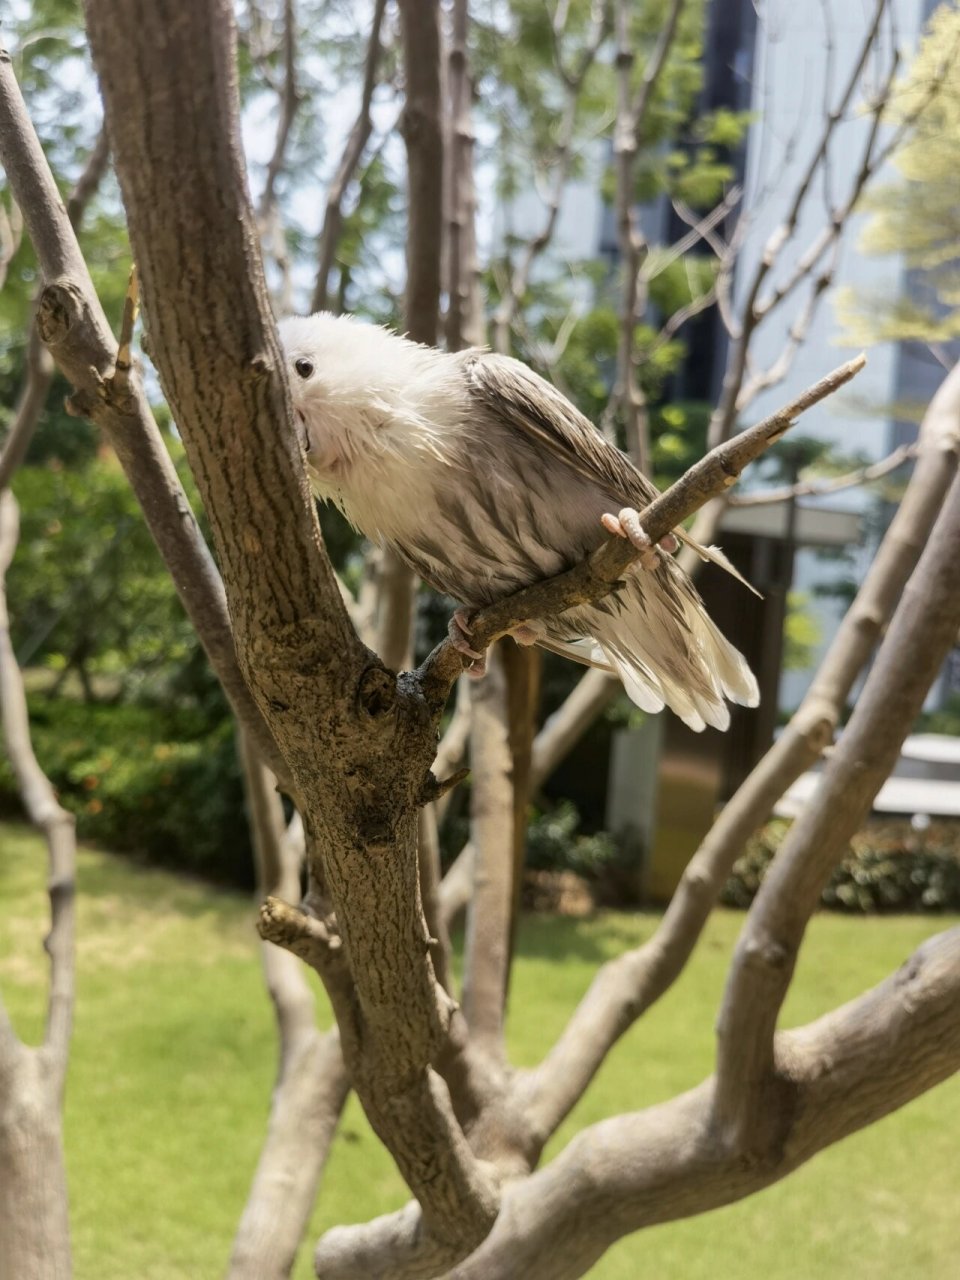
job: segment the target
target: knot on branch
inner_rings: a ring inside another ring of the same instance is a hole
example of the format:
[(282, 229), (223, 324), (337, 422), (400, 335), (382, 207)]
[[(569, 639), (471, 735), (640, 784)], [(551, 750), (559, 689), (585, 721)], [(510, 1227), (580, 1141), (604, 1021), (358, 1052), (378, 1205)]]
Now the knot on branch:
[(359, 679), (357, 690), (357, 702), (361, 710), (371, 717), (377, 718), (388, 714), (395, 709), (397, 698), (397, 680), (395, 675), (380, 664), (375, 664), (366, 668)]
[(437, 136), (439, 132), (439, 122), (433, 114), (418, 107), (408, 102), (402, 113), (399, 125), (400, 133), (407, 145), (417, 146)]
[(396, 831), (390, 823), (379, 816), (360, 822), (357, 833), (366, 851), (377, 856), (384, 856), (397, 848), (398, 839)]
[(262, 381), (270, 376), (274, 372), (275, 366), (274, 361), (270, 358), (268, 354), (262, 352), (255, 355), (250, 361), (249, 367), (252, 381), (255, 383)]
[(38, 300), (36, 321), (38, 333), (46, 346), (55, 347), (65, 341), (73, 329), (84, 319), (85, 307), (81, 291), (72, 282), (54, 281), (44, 287)]
[(767, 970), (780, 971), (787, 967), (790, 959), (790, 953), (787, 947), (772, 938), (764, 936), (751, 936), (744, 941), (742, 953), (746, 962)]
[(428, 772), (417, 801), (417, 807), (421, 807), (439, 800), (468, 777), (470, 773), (469, 767), (464, 767), (442, 780), (437, 778), (432, 771)]
[(262, 939), (290, 951), (321, 973), (329, 969), (331, 962), (342, 957), (342, 939), (328, 927), (326, 923), (274, 897), (268, 897), (261, 906), (257, 923), (258, 932)]

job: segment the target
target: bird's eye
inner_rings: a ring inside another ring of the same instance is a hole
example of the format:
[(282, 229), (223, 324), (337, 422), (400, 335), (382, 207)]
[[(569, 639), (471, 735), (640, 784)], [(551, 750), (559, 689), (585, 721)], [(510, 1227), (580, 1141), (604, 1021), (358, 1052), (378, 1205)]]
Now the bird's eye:
[(315, 366), (312, 361), (304, 357), (300, 357), (294, 363), (295, 372), (303, 379), (307, 379), (313, 374)]

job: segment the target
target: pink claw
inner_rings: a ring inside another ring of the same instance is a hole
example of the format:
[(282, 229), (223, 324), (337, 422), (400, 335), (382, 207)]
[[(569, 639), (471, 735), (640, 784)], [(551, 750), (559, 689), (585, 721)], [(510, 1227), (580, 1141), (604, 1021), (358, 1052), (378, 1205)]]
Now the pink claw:
[(511, 629), (509, 633), (519, 645), (526, 647), (532, 646), (538, 643), (545, 633), (545, 629), (542, 623), (530, 621), (532, 622), (523, 623)]
[(601, 516), (601, 524), (607, 532), (627, 539), (641, 552), (640, 563), (645, 570), (655, 570), (659, 563), (658, 548), (668, 554), (675, 552), (679, 546), (679, 541), (673, 533), (667, 534), (655, 548), (640, 522), (638, 511), (625, 506), (617, 515), (606, 513)]
[(448, 625), (448, 636), (451, 643), (458, 652), (473, 660), (466, 670), (468, 677), (479, 679), (486, 674), (486, 659), (485, 654), (471, 647), (469, 639), (470, 633), (469, 621), (472, 611), (462, 607), (456, 609)]

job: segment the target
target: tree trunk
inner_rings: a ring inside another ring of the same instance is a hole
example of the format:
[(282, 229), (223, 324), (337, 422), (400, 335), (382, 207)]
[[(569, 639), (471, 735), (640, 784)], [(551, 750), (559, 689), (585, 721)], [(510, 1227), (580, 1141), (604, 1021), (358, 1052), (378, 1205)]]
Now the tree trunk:
[(67, 1191), (61, 1132), (59, 1075), (46, 1051), (15, 1044), (0, 1054), (0, 1280), (70, 1280), (71, 1268)]

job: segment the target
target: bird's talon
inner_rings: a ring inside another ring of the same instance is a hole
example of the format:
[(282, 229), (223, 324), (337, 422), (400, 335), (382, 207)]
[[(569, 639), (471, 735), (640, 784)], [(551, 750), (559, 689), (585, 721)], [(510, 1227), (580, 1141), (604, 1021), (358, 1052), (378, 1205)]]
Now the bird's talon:
[(601, 524), (609, 533), (627, 538), (640, 553), (639, 562), (644, 569), (650, 571), (655, 570), (661, 562), (658, 547), (668, 553), (675, 551), (679, 544), (674, 534), (668, 534), (655, 546), (641, 524), (638, 512), (632, 508), (622, 508), (615, 517), (611, 512), (601, 516)]
[[(483, 652), (475, 649), (471, 646), (469, 638), (470, 631), (469, 624), (470, 611), (465, 609), (457, 609), (448, 625), (448, 638), (455, 649), (464, 656), (473, 660), (473, 664), (467, 668), (467, 673), (478, 677), (485, 674), (485, 656)], [(482, 668), (478, 673), (476, 669), (478, 662)]]
[(527, 621), (511, 629), (509, 633), (520, 646), (527, 647), (537, 644), (544, 635), (546, 630), (542, 622), (536, 621)]

